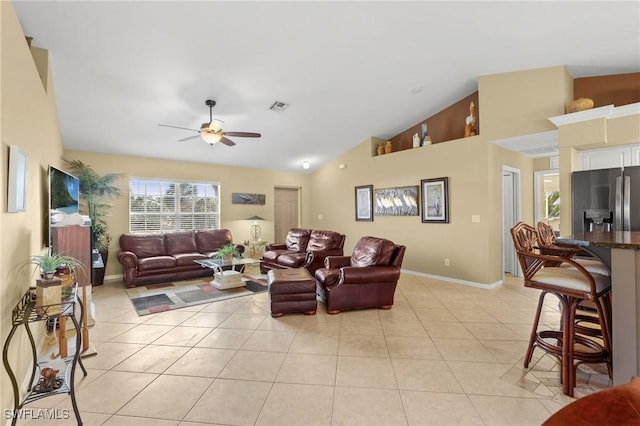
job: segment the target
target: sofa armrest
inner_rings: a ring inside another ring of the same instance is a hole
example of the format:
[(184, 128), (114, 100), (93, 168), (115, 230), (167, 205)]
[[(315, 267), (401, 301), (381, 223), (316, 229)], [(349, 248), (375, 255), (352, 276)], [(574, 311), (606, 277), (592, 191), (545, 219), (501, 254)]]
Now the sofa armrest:
[(324, 260), (324, 267), (328, 269), (336, 269), (350, 265), (350, 256), (327, 256)]
[(393, 266), (376, 266), (356, 267), (349, 266), (340, 268), (339, 283), (344, 284), (362, 284), (386, 282), (394, 282), (398, 280), (400, 276), (400, 268)]
[(126, 268), (130, 268), (137, 269), (138, 259), (137, 255), (130, 251), (120, 251), (117, 256), (118, 261)]
[(282, 250), (286, 250), (287, 248), (285, 244), (283, 243), (269, 243), (271, 244), (267, 244), (265, 248), (265, 251)]

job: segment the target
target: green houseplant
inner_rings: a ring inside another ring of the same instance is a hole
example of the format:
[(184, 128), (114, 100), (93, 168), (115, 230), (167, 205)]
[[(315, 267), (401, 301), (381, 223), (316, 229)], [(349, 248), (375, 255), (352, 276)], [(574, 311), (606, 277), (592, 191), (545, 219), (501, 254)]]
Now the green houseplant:
[(46, 255), (37, 255), (31, 256), (25, 264), (36, 264), (40, 272), (41, 277), (47, 279), (51, 279), (59, 268), (66, 267), (73, 271), (77, 269), (84, 270), (83, 264), (74, 257), (55, 254), (50, 254)]
[[(125, 175), (118, 173), (98, 174), (88, 165), (80, 160), (62, 158), (68, 170), (78, 178), (81, 202), (80, 207), (80, 212), (89, 216), (92, 224), (93, 240), (93, 247), (99, 250), (106, 268), (109, 247), (111, 240), (108, 224), (105, 219), (112, 205), (108, 200), (120, 198), (123, 194), (120, 188), (115, 186), (115, 182)], [(102, 285), (104, 278), (104, 268), (94, 270), (92, 281), (95, 285)]]
[(241, 254), (235, 245), (231, 244), (227, 244), (218, 250), (213, 257), (222, 259), (226, 262), (231, 262), (234, 257), (240, 257)]

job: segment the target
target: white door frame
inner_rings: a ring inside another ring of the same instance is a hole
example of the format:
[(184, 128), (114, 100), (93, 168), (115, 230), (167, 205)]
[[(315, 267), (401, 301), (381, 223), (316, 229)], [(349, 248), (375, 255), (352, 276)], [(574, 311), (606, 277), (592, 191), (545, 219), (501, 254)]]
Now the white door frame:
[[(512, 256), (515, 267), (513, 276), (520, 276), (520, 269), (519, 264), (515, 250), (511, 241), (505, 238), (505, 234), (509, 233), (507, 227), (511, 228), (511, 223), (515, 224), (521, 219), (521, 187), (520, 170), (503, 164), (502, 169), (502, 175), (503, 179), (501, 180), (502, 186), (502, 210), (501, 214), (502, 218), (502, 247), (501, 268), (504, 282), (505, 264), (504, 260), (507, 255)], [(509, 175), (512, 177), (511, 181), (513, 198), (511, 199), (506, 199), (505, 192), (504, 175)], [(506, 203), (512, 203), (512, 210), (513, 214), (511, 218), (504, 217)]]

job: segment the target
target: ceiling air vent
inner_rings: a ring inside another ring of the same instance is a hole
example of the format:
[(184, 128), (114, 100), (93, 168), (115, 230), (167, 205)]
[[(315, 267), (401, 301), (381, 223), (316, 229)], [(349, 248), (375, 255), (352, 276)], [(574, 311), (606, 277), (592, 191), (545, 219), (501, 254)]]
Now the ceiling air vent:
[(277, 101), (277, 99), (270, 107), (269, 109), (276, 112), (283, 112), (289, 105), (290, 104), (281, 101)]

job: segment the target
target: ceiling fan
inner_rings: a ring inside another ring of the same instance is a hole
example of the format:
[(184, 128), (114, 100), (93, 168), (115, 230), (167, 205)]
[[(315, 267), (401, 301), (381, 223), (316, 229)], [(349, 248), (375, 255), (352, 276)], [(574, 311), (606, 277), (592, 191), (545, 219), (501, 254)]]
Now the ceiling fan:
[(257, 138), (261, 137), (261, 133), (245, 132), (229, 132), (222, 129), (224, 122), (220, 120), (212, 118), (212, 110), (217, 101), (208, 99), (204, 102), (210, 108), (210, 121), (202, 124), (199, 130), (177, 126), (161, 124), (158, 126), (188, 130), (198, 132), (200, 135), (191, 136), (177, 140), (180, 142), (189, 140), (200, 137), (209, 145), (213, 145), (218, 142), (220, 142), (228, 146), (236, 145), (237, 144), (226, 136)]

